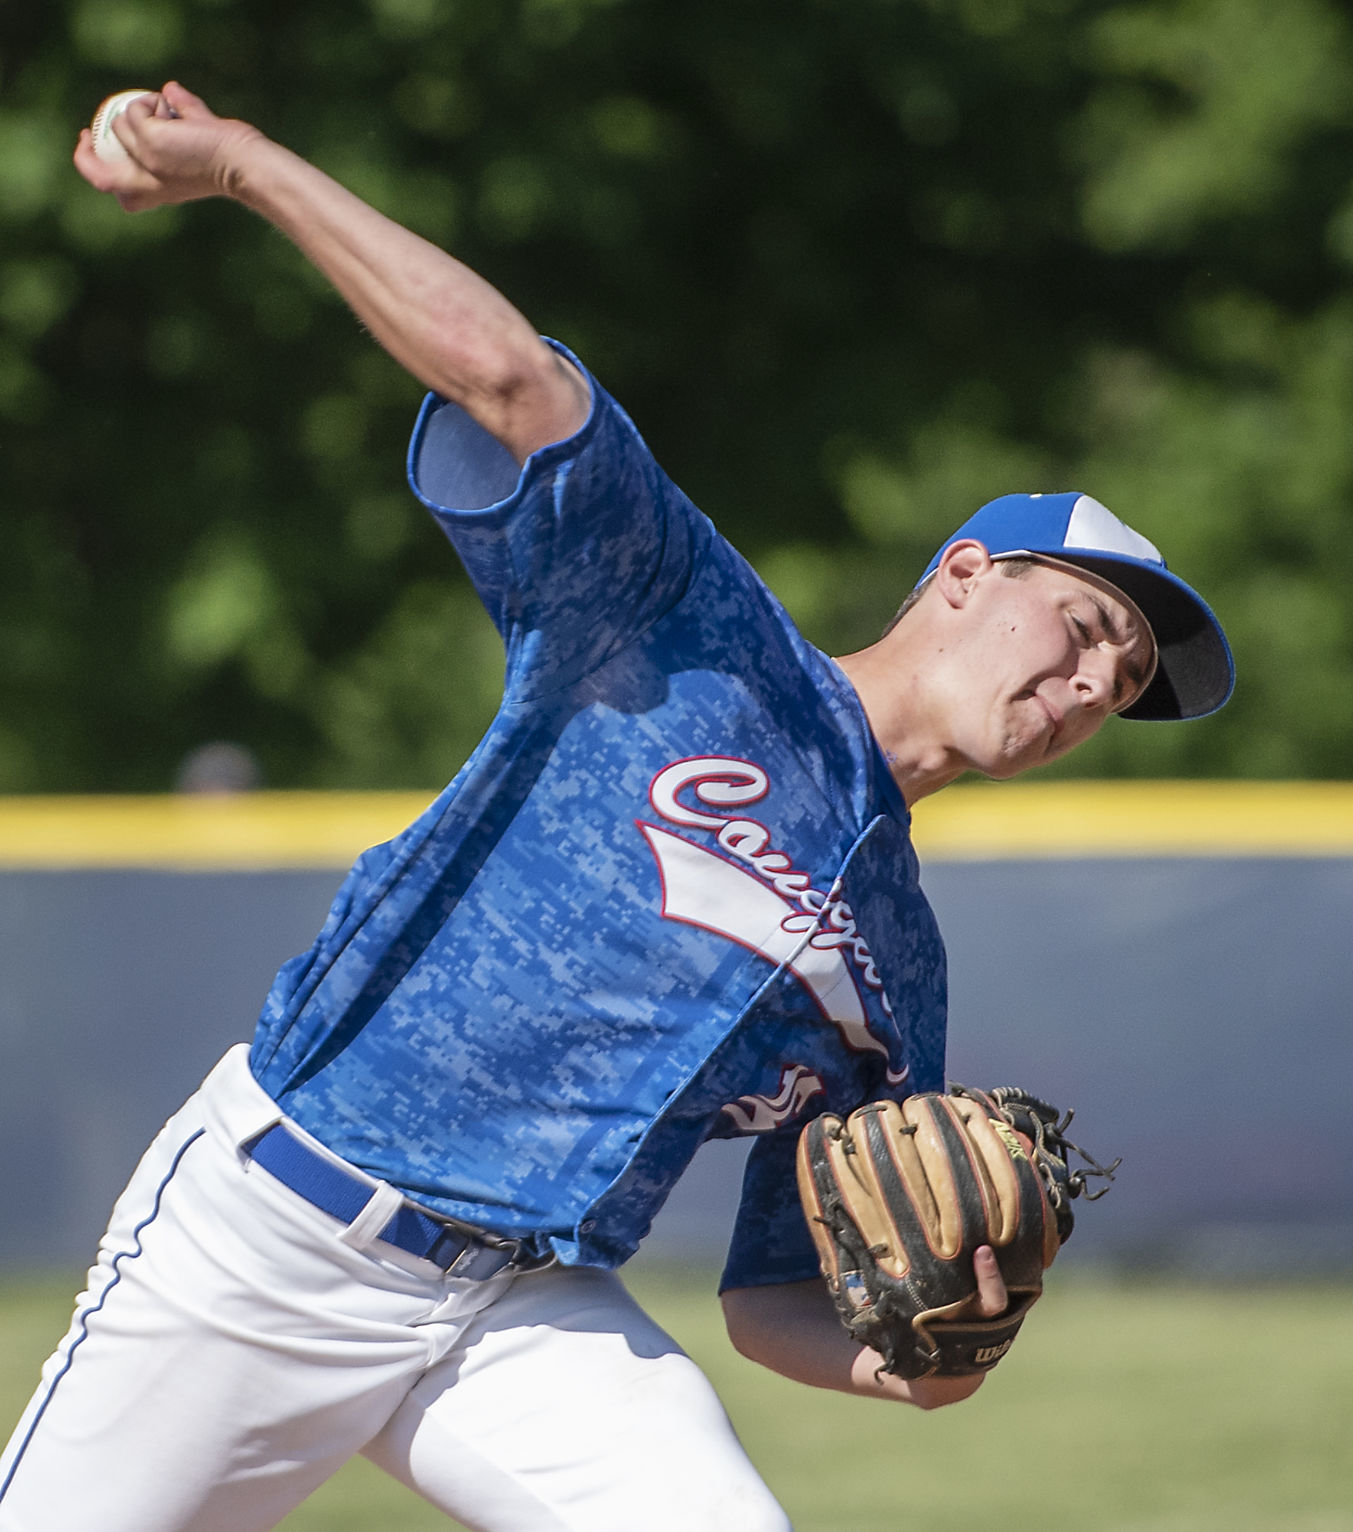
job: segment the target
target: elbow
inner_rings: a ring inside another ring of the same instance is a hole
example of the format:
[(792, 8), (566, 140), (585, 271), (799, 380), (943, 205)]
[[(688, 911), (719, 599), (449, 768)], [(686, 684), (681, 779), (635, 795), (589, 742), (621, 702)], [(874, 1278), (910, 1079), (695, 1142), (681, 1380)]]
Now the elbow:
[(513, 337), (510, 344), (501, 341), (485, 355), (471, 386), (484, 408), (505, 412), (521, 408), (523, 403), (548, 389), (556, 375), (556, 354), (539, 336), (525, 335)]
[(748, 1322), (747, 1309), (742, 1299), (743, 1295), (737, 1292), (725, 1292), (721, 1298), (725, 1329), (729, 1340), (736, 1352), (746, 1359), (764, 1365), (763, 1356), (757, 1342), (759, 1327)]
[(587, 383), (573, 365), (538, 338), (532, 337), (527, 343), (498, 354), (493, 365), (476, 380), (473, 399), (463, 401), (469, 411), (522, 462), (536, 449), (574, 434), (586, 420), (591, 403)]
[(792, 1315), (784, 1312), (778, 1303), (779, 1293), (775, 1288), (729, 1289), (721, 1297), (725, 1328), (729, 1340), (736, 1352), (745, 1359), (784, 1377), (803, 1382), (815, 1381), (804, 1369), (804, 1337), (793, 1321)]

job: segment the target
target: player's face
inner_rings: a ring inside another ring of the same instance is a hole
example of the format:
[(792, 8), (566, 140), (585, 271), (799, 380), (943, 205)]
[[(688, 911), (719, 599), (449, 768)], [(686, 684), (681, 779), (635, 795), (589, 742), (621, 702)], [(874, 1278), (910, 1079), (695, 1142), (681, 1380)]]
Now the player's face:
[(1110, 585), (1059, 566), (1037, 564), (1016, 578), (1007, 577), (994, 565), (970, 611), (969, 686), (960, 746), (974, 769), (1000, 780), (1057, 759), (1093, 736), (1111, 714), (1132, 704), (1151, 677), (1155, 644), (1143, 619)]

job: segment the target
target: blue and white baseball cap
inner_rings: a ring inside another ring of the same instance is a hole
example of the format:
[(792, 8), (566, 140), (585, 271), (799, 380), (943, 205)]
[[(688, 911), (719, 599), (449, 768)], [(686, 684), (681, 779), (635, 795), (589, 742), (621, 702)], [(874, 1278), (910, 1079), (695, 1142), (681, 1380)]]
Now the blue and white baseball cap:
[(1218, 619), (1199, 595), (1168, 569), (1160, 552), (1093, 498), (1077, 492), (1045, 494), (1010, 494), (987, 503), (956, 531), (937, 552), (917, 585), (923, 585), (934, 573), (945, 550), (955, 541), (971, 538), (981, 542), (994, 560), (1024, 556), (1041, 557), (1082, 568), (1115, 586), (1138, 608), (1151, 627), (1158, 651), (1157, 670), (1140, 697), (1119, 715), (1128, 719), (1171, 720), (1202, 717), (1222, 707), (1234, 688), (1234, 665), (1229, 645)]

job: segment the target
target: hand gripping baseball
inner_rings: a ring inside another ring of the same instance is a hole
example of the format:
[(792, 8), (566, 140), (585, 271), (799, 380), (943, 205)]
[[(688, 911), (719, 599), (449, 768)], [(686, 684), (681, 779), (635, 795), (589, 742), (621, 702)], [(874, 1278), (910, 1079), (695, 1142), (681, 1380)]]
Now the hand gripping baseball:
[(113, 120), (110, 130), (127, 154), (111, 158), (97, 154), (89, 128), (81, 131), (74, 155), (75, 168), (95, 189), (113, 195), (125, 210), (134, 212), (216, 196), (233, 196), (241, 152), (263, 137), (257, 129), (241, 121), (217, 117), (202, 100), (173, 81), (159, 91), (133, 101)]

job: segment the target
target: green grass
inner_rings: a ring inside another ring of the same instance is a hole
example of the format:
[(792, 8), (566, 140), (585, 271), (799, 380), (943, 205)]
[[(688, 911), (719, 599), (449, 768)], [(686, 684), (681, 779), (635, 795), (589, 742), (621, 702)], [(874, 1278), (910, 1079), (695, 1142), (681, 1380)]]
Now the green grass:
[[(900, 1528), (964, 1532), (993, 1518), (1034, 1525), (1042, 1532), (1353, 1532), (1353, 1287), (1214, 1288), (1146, 1283), (1061, 1282), (1033, 1314), (1018, 1344), (977, 1397), (962, 1406), (930, 1415), (798, 1388), (738, 1359), (723, 1337), (710, 1277), (641, 1267), (631, 1285), (713, 1378), (753, 1459), (793, 1516), (798, 1532), (894, 1532)], [(446, 1532), (453, 1525), (358, 1460), (283, 1523), (287, 1532)], [(42, 1357), (65, 1326), (71, 1285), (11, 1284), (0, 1289), (0, 1411), (8, 1425), (20, 1412)]]

